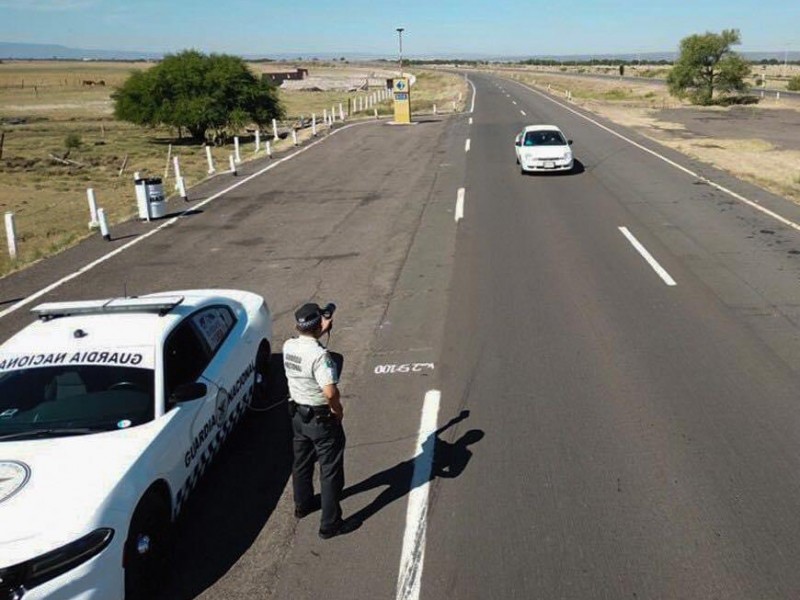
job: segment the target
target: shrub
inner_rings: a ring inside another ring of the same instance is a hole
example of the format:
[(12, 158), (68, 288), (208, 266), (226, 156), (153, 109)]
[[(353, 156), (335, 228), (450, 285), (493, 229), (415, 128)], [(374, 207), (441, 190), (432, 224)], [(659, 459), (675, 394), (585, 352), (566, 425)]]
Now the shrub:
[(756, 96), (748, 95), (738, 95), (736, 96), (727, 96), (716, 98), (715, 103), (723, 106), (740, 105), (749, 105), (758, 104), (760, 99)]
[(64, 146), (69, 150), (71, 150), (80, 148), (82, 144), (82, 140), (79, 134), (72, 132), (67, 135), (64, 140)]
[(789, 80), (787, 87), (788, 91), (800, 91), (800, 75), (796, 75)]

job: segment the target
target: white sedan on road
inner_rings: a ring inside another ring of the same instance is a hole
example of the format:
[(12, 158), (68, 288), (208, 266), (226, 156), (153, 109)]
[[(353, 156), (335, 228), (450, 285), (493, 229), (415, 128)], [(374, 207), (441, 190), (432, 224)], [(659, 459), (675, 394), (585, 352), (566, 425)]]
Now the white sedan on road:
[(39, 318), (0, 347), (0, 600), (108, 600), (150, 598), (167, 558), (172, 522), (222, 443), (253, 399), (265, 393), (272, 330), (270, 312), (263, 298), (253, 293), (229, 290), (191, 290), (133, 298), (44, 304), (32, 309)]
[(574, 159), (571, 147), (573, 141), (567, 139), (557, 126), (550, 125), (528, 125), (516, 136), (515, 143), (516, 158), (523, 174), (531, 172), (571, 171), (574, 166)]

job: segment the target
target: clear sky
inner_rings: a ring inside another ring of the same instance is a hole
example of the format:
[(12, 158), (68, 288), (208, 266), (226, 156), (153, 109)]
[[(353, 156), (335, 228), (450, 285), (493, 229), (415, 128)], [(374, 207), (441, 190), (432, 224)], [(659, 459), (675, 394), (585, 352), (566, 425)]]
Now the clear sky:
[(69, 47), (163, 52), (191, 47), (206, 51), (264, 55), (292, 54), (308, 57), (316, 53), (397, 55), (397, 27), (404, 27), (404, 54), (425, 56), (452, 54), (511, 55), (626, 53), (675, 50), (680, 38), (691, 33), (736, 28), (742, 32), (742, 51), (767, 51), (800, 50), (800, 0), (496, 0), (492, 2), (473, 0), (314, 0), (0, 0), (0, 41), (61, 44)]

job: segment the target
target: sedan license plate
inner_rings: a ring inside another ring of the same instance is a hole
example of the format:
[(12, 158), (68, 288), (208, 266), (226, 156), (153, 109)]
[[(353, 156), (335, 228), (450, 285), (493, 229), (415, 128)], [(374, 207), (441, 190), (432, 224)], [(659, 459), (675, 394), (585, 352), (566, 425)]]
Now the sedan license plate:
[(544, 168), (548, 169), (552, 169), (555, 168), (555, 163), (552, 161), (545, 161), (544, 164)]

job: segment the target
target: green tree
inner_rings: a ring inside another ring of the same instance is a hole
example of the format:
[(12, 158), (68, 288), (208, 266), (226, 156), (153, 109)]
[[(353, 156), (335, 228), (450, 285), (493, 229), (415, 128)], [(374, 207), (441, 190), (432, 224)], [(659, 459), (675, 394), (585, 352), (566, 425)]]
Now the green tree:
[(722, 94), (745, 91), (748, 87), (744, 79), (750, 74), (750, 67), (746, 61), (730, 48), (734, 45), (741, 44), (739, 30), (723, 30), (720, 34), (709, 32), (691, 35), (683, 39), (680, 44), (680, 55), (667, 78), (670, 94), (679, 97), (688, 97), (694, 104), (713, 104), (715, 93)]
[(787, 85), (787, 89), (791, 91), (800, 91), (800, 75), (796, 75), (790, 79)]
[(119, 119), (146, 126), (166, 125), (177, 129), (180, 137), (185, 129), (197, 140), (204, 140), (208, 131), (220, 132), (239, 129), (249, 123), (264, 125), (285, 115), (275, 88), (269, 81), (255, 77), (241, 58), (228, 55), (206, 55), (193, 50), (187, 50), (175, 55), (168, 55), (157, 65), (148, 70), (133, 73), (113, 95), (115, 116)]

